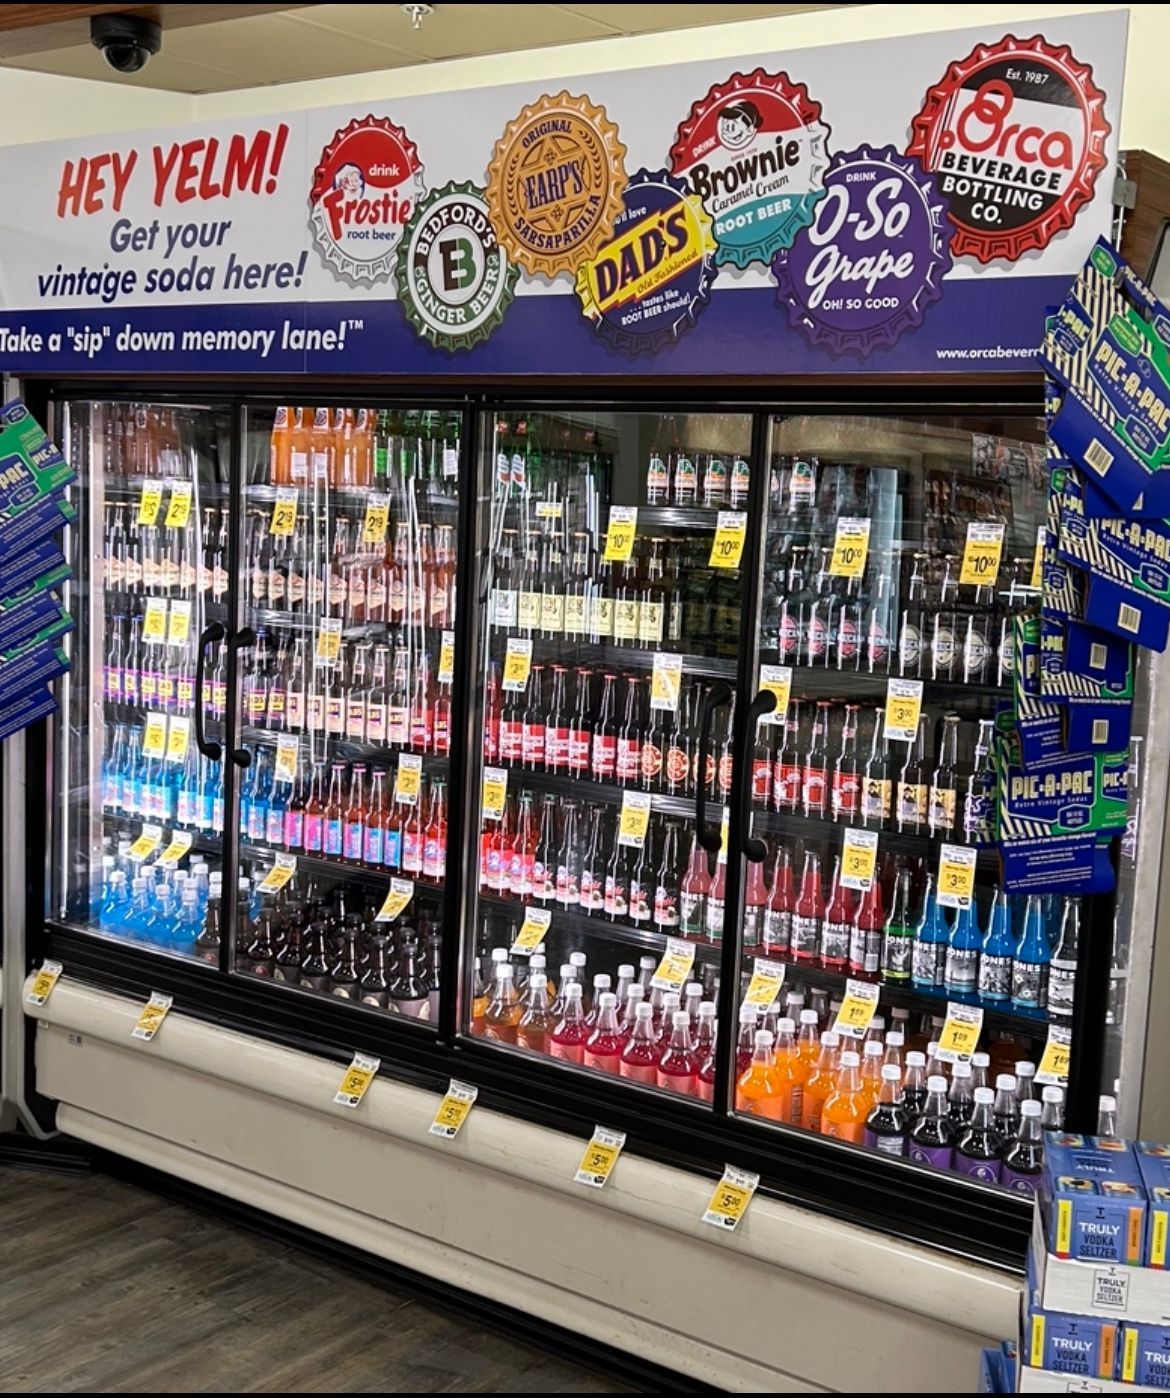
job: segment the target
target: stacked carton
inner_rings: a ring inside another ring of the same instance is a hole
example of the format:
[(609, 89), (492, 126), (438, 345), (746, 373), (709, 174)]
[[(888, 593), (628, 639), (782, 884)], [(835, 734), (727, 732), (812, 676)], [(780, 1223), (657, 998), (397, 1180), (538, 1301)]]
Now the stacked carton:
[(76, 520), (76, 512), (63, 494), (75, 475), (20, 400), (0, 408), (0, 740), (56, 711), (50, 685), (70, 667), (60, 639), (73, 628), (73, 621), (61, 603), (59, 589), (72, 577), (57, 539), (62, 529)]
[[(1170, 1226), (1170, 1146), (1054, 1132), (1048, 1134), (1028, 1265), (1017, 1366), (1010, 1363), (1004, 1351), (988, 1351), (984, 1361), (984, 1391), (1055, 1392), (1152, 1392), (1170, 1390), (1170, 1271), (1167, 1267)], [(995, 1382), (1009, 1382), (1008, 1389), (988, 1389)]]

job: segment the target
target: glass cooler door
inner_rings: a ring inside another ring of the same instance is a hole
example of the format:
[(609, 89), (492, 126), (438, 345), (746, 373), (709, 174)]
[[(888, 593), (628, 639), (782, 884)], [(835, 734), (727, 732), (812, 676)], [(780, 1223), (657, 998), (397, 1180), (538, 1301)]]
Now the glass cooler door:
[(196, 742), (197, 720), (212, 712), (209, 688), (200, 714), (197, 675), (201, 653), (208, 655), (208, 683), (227, 616), (228, 479), (231, 417), (227, 407), (184, 403), (70, 402), (62, 404), (55, 428), (79, 479), (70, 494), (78, 515), (63, 544), (74, 575), (62, 597), (77, 626), (63, 642), (73, 665), (61, 682), (61, 711), (55, 726), (51, 915), (73, 927), (158, 952), (219, 962), (219, 892), (223, 855), (223, 777), (221, 765), (203, 755)]
[[(760, 705), (776, 702), (754, 729), (751, 841), (744, 852), (739, 1021), (727, 1036), (737, 1113), (995, 1181), (1011, 1172), (977, 1148), (964, 1155), (959, 1139), (977, 1107), (988, 1106), (1002, 1137), (1019, 1124), (1023, 1099), (1045, 1095), (1046, 1122), (1060, 1120), (1062, 1091), (1035, 1080), (1051, 1024), (1071, 1026), (1080, 906), (1076, 899), (1006, 897), (1001, 888), (992, 824), (992, 728), (997, 706), (1011, 695), (1011, 618), (1037, 599), (1032, 571), (1045, 501), (1043, 426), (1039, 420), (897, 419), (828, 416), (773, 419), (756, 675)], [(969, 542), (1003, 534), (998, 559)], [(987, 1105), (975, 1099), (978, 1086), (994, 1094)], [(956, 1049), (977, 1045), (968, 1065)]]
[(732, 783), (733, 687), (740, 641), (743, 548), (750, 484), (752, 418), (747, 414), (597, 412), (568, 408), (501, 413), (484, 422), (480, 562), (483, 768), (472, 780), (479, 890), (470, 892), (461, 1029), (508, 1052), (535, 1056), (700, 1101), (713, 1097), (716, 1000), (726, 881), (726, 810)]
[(461, 415), (456, 410), (348, 403), (326, 407), (250, 406), (245, 411), (244, 505), (240, 521), (241, 577), (237, 746), (240, 873), (235, 898), (233, 970), (433, 1025), (437, 1016), (447, 862), (448, 790), (455, 621)]

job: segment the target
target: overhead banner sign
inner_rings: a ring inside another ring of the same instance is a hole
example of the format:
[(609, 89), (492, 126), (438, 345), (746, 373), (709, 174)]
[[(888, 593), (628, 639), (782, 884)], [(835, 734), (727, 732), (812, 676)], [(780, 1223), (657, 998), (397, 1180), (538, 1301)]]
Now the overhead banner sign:
[(0, 369), (14, 373), (613, 375), (749, 375), (1031, 371), (1047, 307), (1058, 301), (1109, 224), (1128, 14), (1116, 10), (1003, 28), (965, 30), (590, 76), (543, 86), (531, 83), (0, 150)]

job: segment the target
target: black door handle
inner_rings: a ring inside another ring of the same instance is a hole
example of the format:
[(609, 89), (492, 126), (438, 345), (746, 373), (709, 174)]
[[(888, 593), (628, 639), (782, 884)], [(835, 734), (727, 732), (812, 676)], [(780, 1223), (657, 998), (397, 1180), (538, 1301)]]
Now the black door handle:
[(701, 711), (696, 780), (695, 817), (696, 836), (700, 845), (710, 854), (717, 854), (721, 845), (721, 828), (708, 828), (706, 821), (706, 799), (708, 767), (711, 761), (710, 746), (712, 720), (715, 708), (728, 704), (732, 696), (731, 688), (724, 680), (715, 682), (706, 692)]
[[(234, 653), (252, 646), (256, 643), (257, 637), (255, 631), (250, 627), (244, 627), (233, 633), (228, 642), (229, 651)], [(238, 767), (247, 768), (251, 763), (251, 753), (245, 748), (234, 746), (234, 731), (230, 740), (233, 744), (230, 755), (232, 760)], [(231, 712), (234, 712), (234, 706), (229, 706)]]
[(219, 762), (223, 755), (220, 743), (206, 740), (204, 732), (204, 684), (206, 649), (210, 645), (221, 643), (225, 635), (225, 629), (221, 622), (214, 621), (205, 628), (199, 638), (196, 665), (194, 709), (194, 726), (196, 745), (202, 755), (211, 761)]
[[(763, 717), (775, 711), (777, 705), (776, 694), (769, 690), (760, 690), (749, 705), (747, 717), (747, 736), (753, 742), (758, 724)], [(762, 863), (768, 855), (767, 844), (761, 839), (745, 835), (742, 844), (742, 855), (751, 862)], [(752, 782), (750, 777), (741, 781), (740, 805), (741, 819), (741, 829), (745, 832), (750, 829)]]

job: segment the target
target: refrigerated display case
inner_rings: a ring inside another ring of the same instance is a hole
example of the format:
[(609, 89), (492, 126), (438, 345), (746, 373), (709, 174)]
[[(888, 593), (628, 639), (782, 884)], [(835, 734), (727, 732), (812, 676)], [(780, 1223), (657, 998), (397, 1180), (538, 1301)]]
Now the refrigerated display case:
[[(469, 1080), (512, 1113), (546, 1124), (615, 1122), (651, 1153), (705, 1169), (742, 1159), (772, 1187), (840, 1216), (1012, 1264), (1027, 1238), (1028, 1204), (955, 1149), (975, 1081), (1003, 1079), (1002, 1117), (1029, 1091), (1055, 1026), (1071, 1038), (1067, 1085), (1048, 1084), (1050, 1118), (1092, 1130), (1098, 1096), (1118, 1074), (1105, 1066), (1109, 931), (1148, 944), (1126, 901), (1005, 898), (988, 822), (988, 728), (1010, 691), (1013, 617), (1029, 604), (1044, 497), (1043, 426), (1030, 393), (931, 409), (930, 403), (773, 407), (756, 401), (526, 400), (499, 392), (456, 401), (299, 389), (315, 407), (287, 406), (287, 392), (175, 394), (54, 392), (49, 415), (79, 471), (71, 600), (80, 620), (48, 758), (49, 884), (42, 949), (98, 983), (170, 989), (207, 1016), (339, 1058), (361, 1049), (410, 1081)], [(945, 1139), (927, 1112), (869, 1115), (894, 1064), (924, 1104), (931, 1071), (948, 1073)], [(955, 1006), (981, 1022), (970, 1074), (932, 1047)], [(1003, 528), (997, 564), (975, 583), (962, 567), (969, 525)], [(920, 708), (889, 732), (889, 696), (920, 684)], [(938, 897), (941, 869), (973, 868), (972, 894)]]

